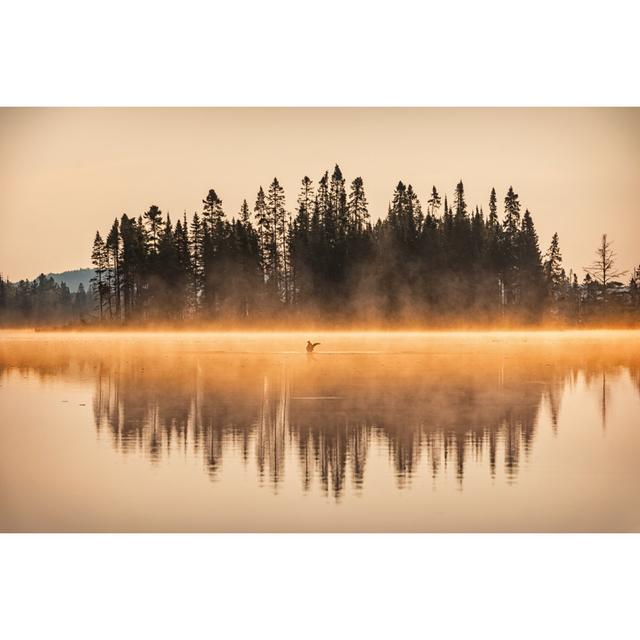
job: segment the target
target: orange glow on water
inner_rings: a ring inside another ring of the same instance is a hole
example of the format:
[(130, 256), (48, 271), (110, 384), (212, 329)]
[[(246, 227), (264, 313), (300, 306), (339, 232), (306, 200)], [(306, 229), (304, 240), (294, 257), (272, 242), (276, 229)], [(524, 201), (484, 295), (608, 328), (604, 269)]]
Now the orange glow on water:
[[(635, 531), (640, 528), (639, 470), (640, 438), (640, 333), (629, 331), (492, 332), (254, 332), (0, 333), (0, 464), (3, 490), (0, 494), (0, 529), (13, 531)], [(306, 355), (304, 345), (308, 338), (321, 343), (316, 354)]]

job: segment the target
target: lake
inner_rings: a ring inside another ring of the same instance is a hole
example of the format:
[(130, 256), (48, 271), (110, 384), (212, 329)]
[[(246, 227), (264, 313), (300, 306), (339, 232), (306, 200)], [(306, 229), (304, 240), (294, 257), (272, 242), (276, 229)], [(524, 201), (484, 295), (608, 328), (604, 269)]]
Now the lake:
[[(47, 333), (0, 331), (0, 531), (404, 532), (640, 531), (640, 331), (434, 333)], [(321, 343), (314, 355), (304, 353), (307, 338)]]

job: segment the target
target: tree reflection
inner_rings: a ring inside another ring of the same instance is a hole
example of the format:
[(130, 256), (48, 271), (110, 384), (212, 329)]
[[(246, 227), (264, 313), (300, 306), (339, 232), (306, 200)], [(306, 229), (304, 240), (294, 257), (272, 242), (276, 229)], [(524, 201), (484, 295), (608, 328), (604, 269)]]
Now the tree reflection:
[(402, 363), (400, 370), (376, 367), (376, 363), (346, 362), (337, 370), (327, 363), (313, 362), (312, 368), (293, 362), (247, 364), (244, 378), (235, 374), (233, 362), (199, 362), (189, 376), (164, 375), (156, 368), (154, 375), (139, 379), (125, 370), (103, 372), (96, 393), (95, 417), (97, 429), (107, 427), (113, 434), (113, 444), (125, 453), (132, 449), (155, 460), (191, 443), (192, 451), (201, 453), (210, 478), (215, 479), (226, 455), (240, 455), (246, 465), (254, 458), (259, 480), (277, 489), (296, 458), (303, 490), (308, 491), (316, 480), (324, 493), (339, 498), (350, 481), (357, 491), (364, 486), (368, 458), (372, 445), (386, 450), (400, 488), (410, 483), (419, 466), (425, 464), (434, 479), (451, 468), (461, 487), (469, 460), (485, 462), (493, 478), (500, 467), (508, 481), (515, 481), (523, 458), (527, 458), (533, 448), (540, 410), (546, 401), (552, 427), (557, 433), (563, 388), (574, 375), (573, 368), (513, 365), (498, 386), (492, 384), (491, 363), (483, 362), (483, 371), (473, 374), (448, 366), (420, 370), (420, 362)]
[(516, 481), (521, 465), (533, 451), (542, 409), (546, 411), (554, 434), (560, 429), (563, 390), (581, 379), (600, 394), (604, 424), (608, 381), (627, 372), (640, 393), (640, 352), (638, 346), (621, 353), (607, 348), (547, 351), (502, 349), (475, 353), (460, 359), (449, 354), (372, 354), (305, 357), (288, 355), (176, 352), (168, 353), (128, 348), (71, 353), (63, 348), (48, 351), (0, 349), (0, 377), (14, 371), (36, 371), (43, 378), (62, 375), (95, 380), (93, 407), (96, 430), (122, 455), (141, 455), (155, 465), (174, 454), (194, 457), (213, 481), (222, 473), (226, 459), (241, 460), (246, 467), (255, 467), (257, 481), (278, 490), (287, 474), (299, 479), (304, 492), (318, 486), (323, 493), (338, 500), (348, 486), (359, 492), (365, 487), (372, 457), (385, 452), (399, 487), (408, 486), (417, 473), (429, 474), (435, 481), (444, 474), (454, 475), (461, 490), (470, 464), (477, 462), (494, 478), (504, 476), (508, 482)]

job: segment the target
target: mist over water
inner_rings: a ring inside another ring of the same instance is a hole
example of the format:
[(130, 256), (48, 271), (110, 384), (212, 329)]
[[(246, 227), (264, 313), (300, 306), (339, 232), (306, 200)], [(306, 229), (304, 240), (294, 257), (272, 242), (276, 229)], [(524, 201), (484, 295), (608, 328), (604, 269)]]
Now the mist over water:
[[(640, 531), (639, 458), (640, 450), (640, 342), (637, 332), (374, 333), (217, 333), (45, 334), (5, 332), (0, 343), (0, 529), (19, 531)], [(321, 343), (313, 355), (304, 352), (308, 338)]]

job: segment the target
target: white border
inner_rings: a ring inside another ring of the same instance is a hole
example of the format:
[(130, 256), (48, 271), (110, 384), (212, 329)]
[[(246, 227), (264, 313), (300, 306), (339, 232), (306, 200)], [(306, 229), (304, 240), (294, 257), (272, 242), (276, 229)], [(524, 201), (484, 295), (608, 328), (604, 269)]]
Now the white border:
[(605, 2), (540, 0), (534, 3), (499, 0), (444, 2), (401, 0), (391, 2), (326, 0), (320, 3), (289, 0), (214, 2), (172, 2), (116, 0), (109, 2), (23, 0), (3, 5), (0, 50), (3, 71), (0, 86), (0, 103), (18, 105), (65, 105), (323, 106), (362, 105), (397, 106), (638, 105), (640, 92), (637, 76), (637, 3), (621, 0)]
[[(0, 30), (0, 105), (291, 105), (467, 106), (568, 105), (639, 105), (636, 3), (611, 0), (607, 3), (540, 1), (536, 2), (353, 2), (326, 0), (321, 3), (281, 2), (97, 2), (24, 0), (3, 5)], [(535, 535), (159, 536), (67, 536), (1, 535), (0, 540), (0, 638), (149, 638), (210, 636), (225, 638), (357, 638), (430, 636), (436, 638), (637, 638), (637, 579), (639, 568), (638, 535)]]
[(236, 638), (511, 638), (538, 640), (542, 638), (637, 638), (637, 577), (640, 567), (636, 535), (435, 535), (103, 535), (5, 536), (0, 547), (2, 562), (0, 636), (4, 638), (186, 638), (197, 637)]

